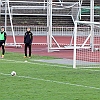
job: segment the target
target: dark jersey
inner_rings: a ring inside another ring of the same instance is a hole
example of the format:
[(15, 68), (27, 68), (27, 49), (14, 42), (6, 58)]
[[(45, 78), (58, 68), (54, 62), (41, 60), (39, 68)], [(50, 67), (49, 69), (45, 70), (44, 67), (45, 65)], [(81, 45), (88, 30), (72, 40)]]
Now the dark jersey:
[(32, 32), (28, 31), (27, 31), (24, 36), (24, 43), (31, 44), (33, 39), (33, 35)]

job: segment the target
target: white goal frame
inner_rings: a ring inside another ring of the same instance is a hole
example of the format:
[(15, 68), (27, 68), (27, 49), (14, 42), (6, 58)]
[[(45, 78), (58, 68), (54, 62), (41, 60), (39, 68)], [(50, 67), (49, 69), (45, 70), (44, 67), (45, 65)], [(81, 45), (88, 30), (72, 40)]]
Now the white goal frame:
[[(58, 3), (65, 4), (71, 4), (71, 6), (66, 6), (63, 8), (72, 8), (72, 7), (76, 5), (74, 4), (80, 5), (81, 7), (82, 0), (78, 0), (78, 2), (62, 2), (56, 3), (58, 2), (52, 2), (52, 0), (47, 0), (47, 40), (48, 48), (48, 52), (56, 51), (60, 50), (73, 49), (74, 49), (74, 46), (70, 45), (68, 46), (60, 47), (59, 43), (57, 41), (52, 34), (52, 30), (53, 32), (52, 27), (53, 29), (52, 24), (52, 16), (53, 14), (52, 15), (53, 4), (60, 4)], [(53, 41), (54, 41), (57, 46), (58, 47), (52, 47)], [(77, 15), (78, 15), (80, 10), (78, 10)], [(77, 19), (78, 18), (74, 19), (77, 20)], [(75, 7), (78, 8), (80, 7)], [(72, 15), (72, 17), (73, 17), (73, 16)], [(73, 36), (72, 35), (72, 37), (73, 37)], [(71, 41), (70, 40), (70, 42), (71, 42)]]
[[(77, 56), (76, 51), (78, 49), (87, 49), (91, 48), (91, 52), (93, 52), (95, 48), (94, 47), (94, 24), (98, 25), (98, 28), (100, 28), (100, 23), (99, 22), (95, 22), (83, 21), (75, 21), (74, 35), (74, 46), (73, 59), (73, 68), (76, 68), (76, 54)], [(78, 26), (77, 25), (79, 24), (83, 24), (91, 26), (91, 30), (90, 33), (82, 45), (83, 46), (79, 46), (77, 49), (77, 32)], [(90, 38), (90, 46), (85, 46), (85, 45), (89, 38)], [(92, 42), (91, 40), (92, 37)], [(99, 48), (98, 47), (98, 49), (99, 49)]]
[[(59, 44), (53, 36), (52, 33), (53, 29), (52, 31), (52, 12), (53, 6), (52, 8), (53, 3), (57, 4), (54, 2), (51, 1), (53, 0), (47, 0), (47, 40), (48, 48), (48, 52), (59, 50), (60, 50), (64, 49), (62, 50), (67, 49), (74, 49), (74, 46), (71, 45), (72, 40), (73, 40), (74, 32), (73, 33), (72, 39), (71, 38), (70, 45), (68, 46), (60, 47), (60, 45)], [(94, 22), (94, 0), (90, 0), (90, 22)], [(79, 8), (79, 12), (76, 14), (80, 15), (79, 14), (81, 10), (81, 5), (83, 1), (84, 0), (78, 0), (78, 1), (79, 6), (76, 8)], [(52, 47), (52, 41), (54, 41), (57, 46), (58, 47)], [(92, 29), (93, 29), (93, 25), (91, 25), (91, 29), (92, 27), (91, 31), (93, 32)], [(91, 45), (93, 41), (93, 38), (91, 38)], [(78, 2), (73, 2), (75, 3), (72, 5), (74, 5)], [(63, 1), (62, 4), (64, 3)], [(64, 7), (67, 8), (69, 7)], [(78, 20), (77, 18), (76, 20)], [(70, 2), (69, 3), (70, 5)], [(75, 23), (74, 24), (75, 26)]]
[[(82, 21), (75, 21), (74, 34), (74, 47), (73, 60), (73, 68), (76, 68), (76, 48), (77, 50), (76, 45), (77, 31), (77, 24), (80, 23), (86, 24), (90, 24), (91, 28), (91, 32), (87, 39), (86, 40), (83, 44), (82, 47), (84, 47), (84, 45), (91, 35), (91, 41), (90, 41), (92, 45), (91, 44), (92, 48), (92, 52), (94, 48), (94, 42), (93, 44), (94, 40), (93, 42), (94, 34), (94, 0), (90, 0), (90, 22)], [(95, 24), (100, 24), (100, 23), (95, 22)]]

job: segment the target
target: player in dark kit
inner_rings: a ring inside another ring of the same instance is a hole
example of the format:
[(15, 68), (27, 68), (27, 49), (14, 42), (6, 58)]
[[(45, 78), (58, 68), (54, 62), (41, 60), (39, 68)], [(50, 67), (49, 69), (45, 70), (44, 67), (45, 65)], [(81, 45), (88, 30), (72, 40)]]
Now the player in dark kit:
[(1, 58), (4, 58), (5, 50), (5, 46), (6, 36), (6, 32), (4, 31), (4, 27), (1, 28), (0, 37), (0, 47), (2, 47), (2, 54)]
[(25, 56), (24, 56), (26, 59), (27, 55), (27, 48), (29, 48), (29, 59), (31, 56), (31, 46), (33, 39), (33, 35), (31, 31), (30, 32), (30, 28), (27, 28), (27, 32), (25, 33), (24, 38), (25, 50)]

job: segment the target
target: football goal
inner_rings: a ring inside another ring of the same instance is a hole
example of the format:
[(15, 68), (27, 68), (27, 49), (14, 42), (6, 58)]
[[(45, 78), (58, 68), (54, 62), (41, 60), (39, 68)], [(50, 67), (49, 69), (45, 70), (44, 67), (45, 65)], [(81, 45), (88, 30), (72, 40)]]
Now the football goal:
[[(74, 47), (73, 62), (73, 68), (81, 67), (84, 68), (82, 67), (89, 68), (100, 68), (100, 23), (96, 22), (79, 21), (78, 21), (75, 22), (74, 37)], [(84, 28), (81, 27), (84, 26)]]

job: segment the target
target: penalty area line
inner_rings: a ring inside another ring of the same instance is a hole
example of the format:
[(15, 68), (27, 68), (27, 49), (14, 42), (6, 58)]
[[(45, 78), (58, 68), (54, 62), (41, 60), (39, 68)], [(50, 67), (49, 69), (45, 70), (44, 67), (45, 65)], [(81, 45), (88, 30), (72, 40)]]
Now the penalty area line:
[[(95, 87), (93, 86), (89, 86), (78, 84), (73, 84), (69, 82), (63, 82), (51, 80), (48, 80), (40, 78), (35, 78), (28, 76), (21, 76), (15, 75), (17, 76), (13, 76), (16, 77), (21, 78), (34, 80), (48, 82), (60, 84), (73, 86), (78, 87), (88, 88), (91, 89), (100, 90), (100, 88)], [(10, 76), (12, 74), (8, 74), (0, 73), (1, 75)]]
[(60, 65), (56, 64), (58, 65), (54, 64), (52, 64), (46, 63), (46, 64), (38, 62), (37, 63), (35, 62), (24, 61), (12, 60), (4, 59), (0, 59), (3, 60), (10, 62), (21, 63), (22, 63), (26, 64), (24, 63), (28, 64), (26, 63), (31, 64), (42, 65), (43, 67), (43, 65), (56, 67), (65, 68), (71, 68), (71, 67)]

